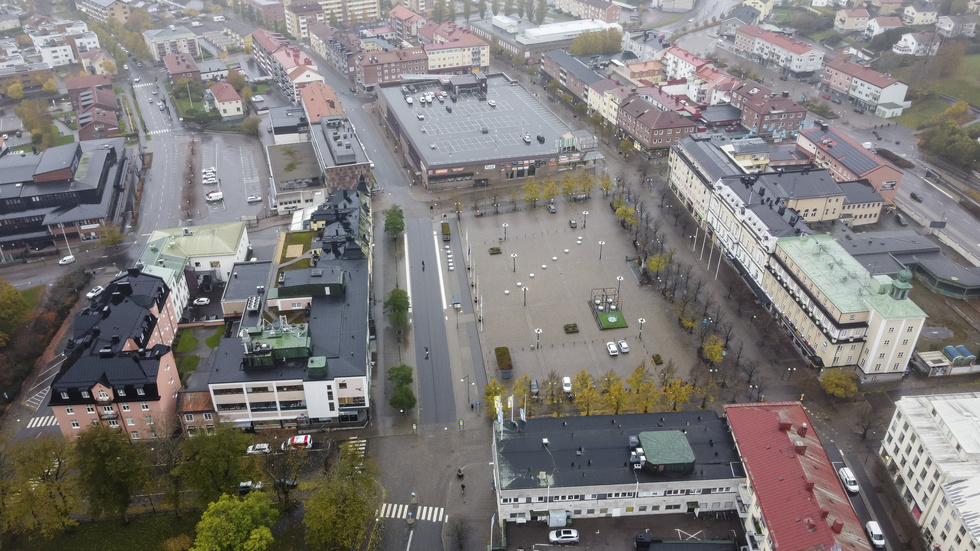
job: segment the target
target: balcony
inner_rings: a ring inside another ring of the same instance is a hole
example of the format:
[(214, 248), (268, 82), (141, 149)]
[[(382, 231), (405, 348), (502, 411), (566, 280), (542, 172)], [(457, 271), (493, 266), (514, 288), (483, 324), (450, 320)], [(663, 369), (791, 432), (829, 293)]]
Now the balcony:
[(114, 412), (109, 413), (105, 412), (99, 414), (100, 421), (101, 420), (114, 420), (119, 418), (118, 414)]

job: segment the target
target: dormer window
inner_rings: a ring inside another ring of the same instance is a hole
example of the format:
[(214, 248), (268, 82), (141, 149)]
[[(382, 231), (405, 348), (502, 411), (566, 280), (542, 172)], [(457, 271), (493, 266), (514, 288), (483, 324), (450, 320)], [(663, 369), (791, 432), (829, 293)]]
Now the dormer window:
[(88, 391), (84, 390), (81, 391), (81, 396), (84, 398), (90, 398), (90, 394)]
[(107, 393), (103, 390), (100, 390), (98, 394), (98, 398), (101, 400), (107, 400), (109, 397)]

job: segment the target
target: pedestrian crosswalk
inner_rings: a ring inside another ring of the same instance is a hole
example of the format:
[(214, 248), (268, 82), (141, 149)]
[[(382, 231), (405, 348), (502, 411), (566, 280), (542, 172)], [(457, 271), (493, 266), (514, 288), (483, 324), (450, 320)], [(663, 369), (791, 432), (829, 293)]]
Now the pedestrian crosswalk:
[(413, 515), (415, 519), (420, 521), (443, 522), (447, 522), (449, 517), (445, 512), (444, 507), (417, 506), (405, 504), (398, 504), (384, 503), (378, 512), (378, 516), (386, 518), (405, 519), (409, 518), (409, 513), (414, 511)]
[(352, 448), (357, 451), (360, 457), (366, 457), (367, 453), (367, 440), (355, 437), (351, 437), (348, 441), (342, 444), (347, 447)]
[(29, 398), (25, 403), (32, 411), (37, 411), (44, 401), (51, 387), (44, 387), (42, 390), (36, 393)]
[(161, 129), (153, 130), (146, 133), (149, 135), (155, 135), (172, 132), (172, 129), (168, 128), (163, 128), (165, 129)]
[(57, 418), (52, 415), (47, 416), (37, 417), (31, 419), (28, 423), (26, 428), (39, 428), (44, 427), (53, 426), (57, 425)]

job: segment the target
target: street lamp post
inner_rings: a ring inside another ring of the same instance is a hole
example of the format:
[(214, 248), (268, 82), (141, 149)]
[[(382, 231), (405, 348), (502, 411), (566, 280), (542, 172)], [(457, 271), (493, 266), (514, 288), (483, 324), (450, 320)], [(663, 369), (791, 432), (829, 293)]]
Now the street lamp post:
[(602, 252), (602, 248), (605, 243), (604, 241), (599, 241), (598, 243), (600, 248), (599, 253), (599, 260), (601, 261)]
[(617, 281), (617, 300), (619, 300), (621, 287), (621, 284), (624, 279), (624, 277), (622, 276), (618, 276), (616, 277)]
[(513, 260), (513, 272), (516, 273), (516, 263), (517, 253), (512, 253), (511, 256)]
[(522, 288), (523, 294), (523, 306), (526, 307), (526, 294), (528, 289), (526, 285)]
[(534, 331), (536, 336), (536, 341), (535, 350), (538, 350), (540, 347), (540, 335), (542, 334), (543, 330), (537, 327)]
[(505, 241), (507, 238), (507, 231), (508, 225), (507, 223), (503, 223), (502, 225), (503, 229), (503, 237)]
[(639, 332), (638, 339), (642, 341), (642, 334), (643, 324), (647, 321), (643, 318), (639, 318), (638, 320), (639, 324)]
[(587, 224), (587, 219), (588, 211), (583, 211), (583, 229), (586, 228)]
[(466, 383), (468, 404), (472, 403), (471, 402), (470, 394), (469, 389), (470, 385), (469, 384), (469, 375), (467, 374), (460, 381)]

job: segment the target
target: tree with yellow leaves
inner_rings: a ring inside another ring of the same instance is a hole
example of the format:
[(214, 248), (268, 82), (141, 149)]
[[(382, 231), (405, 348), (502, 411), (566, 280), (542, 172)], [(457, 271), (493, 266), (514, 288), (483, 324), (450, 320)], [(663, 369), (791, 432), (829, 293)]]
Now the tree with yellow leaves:
[(601, 406), (602, 401), (598, 392), (593, 383), (592, 377), (584, 367), (573, 377), (572, 388), (575, 398), (574, 404), (584, 416), (593, 415)]

